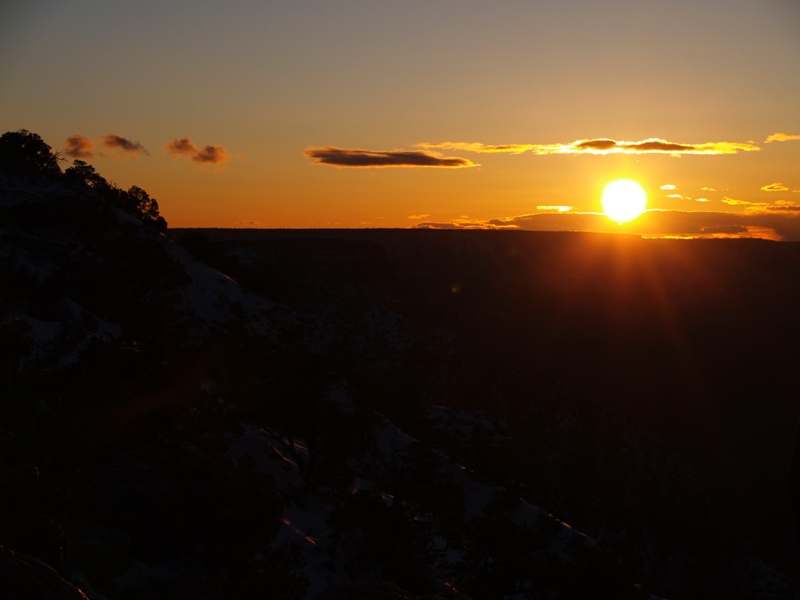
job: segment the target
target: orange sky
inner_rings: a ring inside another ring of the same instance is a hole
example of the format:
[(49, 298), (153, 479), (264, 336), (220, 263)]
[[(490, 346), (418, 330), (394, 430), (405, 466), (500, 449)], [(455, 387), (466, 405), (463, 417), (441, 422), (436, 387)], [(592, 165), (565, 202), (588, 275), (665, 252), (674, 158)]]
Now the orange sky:
[[(86, 160), (122, 188), (137, 184), (157, 199), (171, 227), (508, 227), (538, 229), (619, 231), (669, 236), (730, 235), (800, 240), (800, 6), (792, 0), (608, 1), (571, 0), (563, 2), (441, 0), (380, 3), (352, 0), (329, 2), (162, 1), (120, 2), (11, 0), (0, 7), (0, 129), (29, 129), (70, 158)], [(650, 212), (620, 227), (599, 213), (602, 186), (618, 176), (636, 179), (648, 190)]]

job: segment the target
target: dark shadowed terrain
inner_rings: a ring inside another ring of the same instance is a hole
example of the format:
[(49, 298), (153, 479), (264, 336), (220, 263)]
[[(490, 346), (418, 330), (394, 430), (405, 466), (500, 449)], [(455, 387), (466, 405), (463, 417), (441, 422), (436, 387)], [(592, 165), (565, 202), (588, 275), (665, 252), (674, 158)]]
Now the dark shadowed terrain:
[[(480, 383), (470, 382), (445, 391), (449, 402), (473, 409), (492, 410), (492, 390), (501, 386), (515, 404), (535, 401), (544, 382), (557, 381), (655, 435), (693, 467), (722, 513), (761, 555), (789, 571), (795, 547), (786, 479), (794, 425), (799, 417), (797, 367), (800, 344), (800, 245), (759, 240), (644, 240), (633, 237), (586, 234), (495, 231), (356, 230), (202, 230), (210, 241), (237, 246), (252, 254), (240, 272), (241, 282), (276, 300), (299, 304), (320, 302), (315, 285), (349, 289), (355, 301), (377, 300), (423, 327), (444, 329), (457, 337), (482, 374)], [(577, 497), (562, 518), (580, 525), (583, 498)], [(190, 231), (172, 232), (178, 239)]]
[(62, 172), (55, 154), (33, 133), (21, 131), (0, 136), (0, 592), (10, 597), (49, 600), (283, 599), (486, 600), (614, 598), (620, 600), (787, 600), (793, 596), (791, 519), (786, 476), (794, 422), (799, 246), (761, 241), (656, 241), (617, 236), (492, 231), (356, 231), (168, 230), (155, 200), (137, 186), (122, 191), (80, 160)]
[(0, 596), (38, 600), (282, 599), (491, 600), (613, 598), (617, 600), (788, 600), (794, 593), (788, 463), (797, 411), (796, 388), (800, 246), (755, 240), (659, 241), (622, 236), (500, 231), (353, 230), (169, 230), (155, 199), (136, 185), (124, 191), (79, 159), (62, 172), (58, 155), (36, 134), (23, 130), (0, 135)]

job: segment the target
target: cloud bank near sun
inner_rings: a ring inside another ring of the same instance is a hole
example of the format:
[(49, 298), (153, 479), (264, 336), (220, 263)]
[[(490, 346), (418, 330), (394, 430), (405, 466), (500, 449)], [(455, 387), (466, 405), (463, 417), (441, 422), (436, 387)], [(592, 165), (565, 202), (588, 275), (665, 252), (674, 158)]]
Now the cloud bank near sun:
[(419, 222), (414, 228), (437, 229), (506, 229), (540, 231), (624, 232), (647, 237), (706, 238), (733, 237), (747, 237), (777, 240), (800, 240), (800, 206), (785, 205), (753, 206), (747, 212), (739, 213), (704, 211), (686, 211), (648, 210), (628, 225), (620, 226), (612, 222), (603, 213), (587, 212), (559, 212), (547, 211), (510, 217), (481, 220), (463, 218), (447, 222)]

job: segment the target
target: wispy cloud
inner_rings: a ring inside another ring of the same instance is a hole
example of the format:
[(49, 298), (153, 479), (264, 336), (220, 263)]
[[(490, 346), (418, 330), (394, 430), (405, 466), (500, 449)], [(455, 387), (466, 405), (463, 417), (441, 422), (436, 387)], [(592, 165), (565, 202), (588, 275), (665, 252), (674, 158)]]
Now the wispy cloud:
[(676, 188), (677, 187), (673, 184), (665, 184), (659, 187), (662, 190), (675, 190)]
[(728, 205), (733, 206), (743, 206), (747, 208), (754, 207), (760, 207), (768, 205), (764, 202), (753, 202), (744, 200), (736, 199), (731, 198), (726, 196), (722, 200), (722, 202)]
[(68, 137), (63, 144), (64, 154), (74, 159), (89, 159), (94, 157), (94, 151), (95, 145), (93, 141), (87, 137), (77, 134)]
[(122, 152), (116, 157), (137, 157), (140, 155), (149, 155), (149, 152), (145, 149), (143, 145), (136, 141), (131, 140), (116, 134), (110, 134), (100, 137), (104, 146), (112, 150), (116, 150)]
[(574, 207), (570, 206), (562, 205), (540, 205), (536, 207), (538, 211), (543, 212), (553, 212), (562, 213), (572, 211)]
[(751, 203), (743, 200), (735, 199), (726, 196), (722, 200), (722, 202), (731, 206), (744, 205), (748, 205)]
[(776, 141), (780, 142), (800, 140), (800, 134), (774, 133), (767, 137), (765, 141), (767, 143)]
[(702, 197), (697, 198), (679, 193), (675, 192), (675, 193), (666, 194), (666, 198), (689, 201), (702, 202), (709, 202), (708, 198)]
[(467, 159), (456, 157), (446, 157), (433, 152), (396, 150), (388, 151), (374, 151), (359, 149), (345, 149), (328, 146), (326, 147), (309, 147), (304, 152), (306, 157), (316, 159), (314, 163), (342, 167), (438, 167), (457, 168), (479, 166)]
[(223, 146), (213, 145), (207, 145), (203, 147), (198, 147), (188, 138), (176, 139), (169, 143), (166, 148), (171, 155), (176, 157), (183, 156), (187, 157), (194, 162), (202, 164), (215, 165), (226, 162), (231, 158), (228, 152)]
[(432, 142), (424, 142), (415, 144), (416, 147), (431, 148), (438, 148), (452, 150), (457, 150), (482, 153), (499, 153), (520, 154), (534, 149), (537, 145), (531, 144), (488, 145), (476, 142), (453, 142), (449, 141), (440, 143)]
[(542, 144), (488, 145), (472, 142), (443, 142), (439, 143), (427, 142), (416, 145), (420, 147), (494, 153), (500, 152), (515, 153), (531, 152), (538, 155), (557, 154), (592, 154), (596, 155), (615, 154), (667, 154), (675, 156), (686, 155), (708, 155), (735, 154), (741, 151), (747, 152), (761, 150), (758, 146), (751, 143), (727, 142), (677, 143), (657, 138), (650, 138), (640, 141), (618, 141), (610, 139), (601, 138), (579, 140), (569, 143)]
[(763, 191), (774, 192), (778, 192), (787, 191), (790, 189), (778, 181), (777, 182), (762, 186), (760, 189)]

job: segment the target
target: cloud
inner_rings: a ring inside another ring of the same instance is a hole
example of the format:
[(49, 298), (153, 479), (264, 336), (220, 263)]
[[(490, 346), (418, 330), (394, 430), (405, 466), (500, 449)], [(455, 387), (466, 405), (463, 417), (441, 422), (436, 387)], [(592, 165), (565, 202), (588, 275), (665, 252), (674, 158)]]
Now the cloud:
[(659, 187), (662, 190), (675, 190), (676, 188), (677, 187), (673, 184), (665, 184)]
[(229, 159), (229, 155), (224, 147), (215, 145), (206, 145), (195, 153), (192, 157), (194, 161), (207, 164), (219, 164), (225, 162)]
[(194, 162), (203, 164), (216, 165), (226, 162), (231, 158), (228, 152), (223, 146), (213, 145), (209, 145), (199, 148), (188, 138), (175, 139), (166, 146), (167, 151), (173, 156), (177, 157), (181, 156), (185, 156)]
[(140, 155), (149, 155), (148, 151), (139, 142), (131, 140), (116, 134), (108, 134), (99, 138), (100, 142), (104, 148), (117, 151), (111, 154), (95, 151), (96, 143), (86, 136), (75, 134), (67, 138), (63, 145), (65, 155), (75, 159), (89, 159), (98, 157), (105, 158), (121, 158), (132, 157), (136, 158)]
[(149, 152), (137, 141), (130, 140), (122, 136), (115, 134), (109, 134), (101, 137), (102, 142), (105, 147), (114, 150), (120, 150), (121, 154), (120, 157), (131, 156), (136, 157), (140, 154), (149, 155)]
[(179, 140), (174, 140), (166, 147), (170, 153), (175, 155), (192, 154), (198, 150), (194, 143), (187, 138), (183, 138)]
[[(616, 141), (608, 139), (595, 139), (593, 140), (576, 141), (571, 144), (564, 144), (560, 145), (567, 150), (584, 151), (596, 151), (603, 152), (618, 148), (618, 144)], [(549, 147), (544, 145), (540, 147), (549, 151)], [(559, 145), (554, 145), (558, 147)]]
[(82, 135), (77, 134), (67, 137), (63, 145), (64, 154), (74, 159), (89, 159), (94, 157), (94, 150), (95, 144), (88, 138)]
[(750, 143), (726, 142), (709, 142), (688, 144), (671, 142), (657, 138), (650, 138), (640, 141), (619, 141), (603, 138), (579, 140), (570, 143), (510, 145), (489, 145), (473, 142), (445, 142), (437, 143), (427, 142), (417, 145), (429, 148), (495, 153), (500, 152), (520, 153), (529, 151), (539, 155), (556, 154), (593, 154), (597, 155), (612, 154), (669, 154), (674, 156), (687, 155), (708, 155), (735, 154), (741, 151), (759, 151), (759, 147)]
[(785, 141), (789, 141), (800, 140), (800, 135), (796, 134), (778, 133), (774, 133), (767, 137), (765, 141), (767, 143), (777, 141), (781, 142)]
[(787, 191), (790, 189), (778, 181), (761, 187), (760, 190), (770, 192), (776, 192)]
[(429, 214), (420, 214), (416, 215), (410, 215), (406, 218), (413, 220), (418, 220), (423, 219), (430, 216)]
[(457, 157), (445, 157), (432, 152), (395, 150), (389, 151), (373, 151), (357, 149), (344, 149), (328, 146), (330, 147), (309, 147), (304, 152), (306, 157), (316, 159), (314, 163), (342, 167), (445, 167), (454, 168), (478, 166), (477, 164), (465, 159)]

